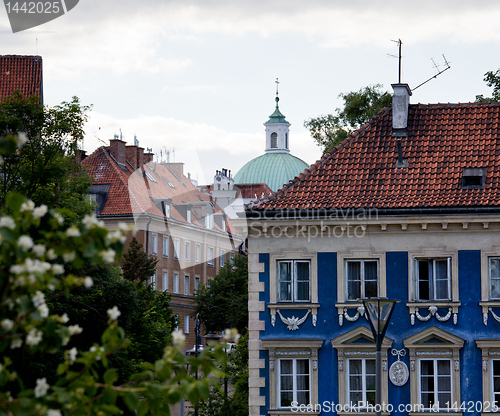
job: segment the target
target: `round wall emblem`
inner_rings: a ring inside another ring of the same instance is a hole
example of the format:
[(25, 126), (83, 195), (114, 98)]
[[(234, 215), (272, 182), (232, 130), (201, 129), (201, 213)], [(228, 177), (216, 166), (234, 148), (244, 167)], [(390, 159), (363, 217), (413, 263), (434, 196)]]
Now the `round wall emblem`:
[(389, 370), (389, 377), (392, 383), (397, 386), (403, 386), (407, 381), (409, 377), (409, 372), (408, 368), (404, 362), (398, 360), (392, 364)]

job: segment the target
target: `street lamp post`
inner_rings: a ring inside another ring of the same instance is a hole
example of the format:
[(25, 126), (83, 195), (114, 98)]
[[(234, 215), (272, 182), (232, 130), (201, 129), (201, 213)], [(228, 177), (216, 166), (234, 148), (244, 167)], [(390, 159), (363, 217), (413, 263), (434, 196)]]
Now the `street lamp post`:
[(392, 314), (395, 306), (395, 304), (400, 301), (391, 299), (377, 297), (362, 300), (374, 339), (376, 346), (376, 404), (375, 409), (376, 416), (381, 416), (382, 404), (382, 362), (381, 357), (382, 343)]

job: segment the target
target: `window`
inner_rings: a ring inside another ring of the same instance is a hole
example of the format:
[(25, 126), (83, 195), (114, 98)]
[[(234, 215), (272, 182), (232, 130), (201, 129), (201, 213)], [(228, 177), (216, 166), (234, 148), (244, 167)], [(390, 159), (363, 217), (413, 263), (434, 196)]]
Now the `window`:
[(318, 351), (323, 344), (323, 340), (303, 340), (299, 338), (291, 339), (284, 339), (262, 340), (262, 346), (269, 351), (269, 399), (270, 410), (274, 410), (273, 414), (278, 414), (277, 409), (284, 408), (291, 412), (292, 402), (313, 406), (318, 403)]
[[(360, 407), (366, 410), (368, 404), (375, 405), (375, 382), (376, 366), (375, 353), (376, 347), (371, 330), (365, 326), (359, 326), (331, 340), (332, 345), (337, 351), (338, 396), (339, 398), (339, 404), (346, 408), (353, 406)], [(387, 356), (393, 340), (386, 335), (382, 341), (382, 349), (381, 353), (382, 365), (382, 403), (388, 403), (388, 375), (387, 366), (388, 360)]]
[(155, 281), (156, 277), (155, 273), (151, 276), (150, 281), (150, 285), (154, 285), (153, 286), (155, 285)]
[(370, 297), (374, 297), (378, 296), (378, 260), (346, 260), (346, 267), (347, 295), (347, 300), (353, 300)]
[(225, 251), (223, 250), (221, 250), (220, 260), (221, 264), (221, 267), (224, 266), (225, 262)]
[(163, 274), (162, 287), (163, 291), (168, 291), (168, 272), (163, 272)]
[(300, 404), (307, 404), (311, 403), (310, 398), (310, 359), (278, 359), (278, 366), (279, 373), (278, 378), (279, 382), (278, 389), (278, 408), (288, 407), (292, 407), (292, 402), (296, 402)]
[(190, 260), (190, 244), (189, 242), (185, 242), (185, 260), (188, 261)]
[(213, 259), (214, 249), (212, 248), (207, 248), (207, 264), (213, 266)]
[(174, 273), (174, 293), (177, 294), (179, 293), (179, 275), (178, 273)]
[(348, 403), (351, 403), (358, 407), (358, 406), (367, 407), (366, 404), (375, 405), (375, 384), (376, 370), (375, 359), (362, 359), (349, 359), (347, 368), (348, 372)]
[(199, 284), (200, 280), (197, 276), (195, 279), (195, 293), (197, 293), (199, 289)]
[(180, 247), (180, 242), (179, 240), (175, 240), (174, 243), (174, 257), (175, 259), (179, 259)]
[(97, 194), (89, 194), (89, 201), (92, 207), (92, 210), (97, 214), (98, 211), (98, 207)]
[[(492, 403), (496, 402), (496, 406), (500, 407), (500, 360), (498, 357), (500, 354), (500, 339), (483, 339), (475, 341), (478, 348), (482, 349), (482, 367), (483, 395), (482, 399), (483, 403), (489, 402)], [(491, 411), (495, 410), (494, 408), (489, 410)]]
[(489, 265), (488, 269), (489, 271), (489, 296), (490, 300), (500, 300), (500, 257), (489, 257), (488, 262), (489, 260)]
[(492, 378), (491, 382), (492, 388), (491, 402), (493, 402), (497, 403), (497, 407), (500, 403), (500, 360), (496, 359), (492, 360), (491, 361), (491, 372)]
[(484, 188), (486, 172), (486, 168), (463, 168), (462, 177), (462, 188), (467, 189), (479, 189)]
[(195, 247), (195, 261), (196, 263), (200, 263), (200, 247), (201, 246), (197, 245)]
[(188, 223), (191, 223), (192, 221), (192, 214), (191, 210), (187, 210), (186, 219)]
[(157, 254), (157, 235), (152, 234), (152, 254)]
[(415, 259), (414, 262), (415, 284), (415, 300), (450, 300), (451, 280), (451, 258), (446, 258), (442, 259)]
[[(460, 403), (460, 351), (463, 347), (465, 340), (440, 328), (432, 326), (403, 340), (404, 346), (409, 350), (410, 362), (410, 368), (409, 375), (411, 404), (421, 407), (423, 411), (436, 410), (445, 410), (452, 407), (454, 402)], [(451, 403), (447, 406), (446, 402)]]
[(184, 332), (185, 334), (189, 334), (189, 315), (186, 315), (184, 319)]
[(419, 402), (425, 410), (429, 410), (433, 408), (446, 409), (446, 402), (450, 408), (453, 402), (452, 387), (452, 364), (450, 359), (420, 359), (419, 363), (420, 381), (419, 386), (420, 390), (419, 395)]
[(279, 297), (279, 302), (284, 302), (309, 301), (310, 297), (310, 261), (296, 260), (288, 260), (286, 261), (278, 261)]
[(278, 148), (278, 136), (276, 132), (273, 132), (271, 135), (271, 148)]
[(184, 281), (184, 293), (185, 295), (189, 295), (189, 276), (185, 276)]
[(167, 237), (163, 237), (163, 256), (168, 257), (169, 253), (169, 238)]

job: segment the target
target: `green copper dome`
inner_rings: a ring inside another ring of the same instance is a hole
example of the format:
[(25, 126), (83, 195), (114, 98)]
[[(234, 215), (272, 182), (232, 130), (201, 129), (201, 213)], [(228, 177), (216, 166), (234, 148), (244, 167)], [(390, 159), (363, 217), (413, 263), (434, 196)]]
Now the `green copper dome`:
[(310, 166), (300, 159), (288, 153), (277, 152), (275, 153), (266, 153), (247, 162), (238, 172), (234, 177), (234, 184), (265, 183), (274, 191), (280, 189), (292, 179)]
[(279, 96), (275, 98), (276, 104), (275, 110), (271, 116), (270, 117), (266, 124), (269, 123), (281, 123), (290, 124), (287, 120), (286, 122), (285, 116), (280, 112), (278, 104), (279, 100)]

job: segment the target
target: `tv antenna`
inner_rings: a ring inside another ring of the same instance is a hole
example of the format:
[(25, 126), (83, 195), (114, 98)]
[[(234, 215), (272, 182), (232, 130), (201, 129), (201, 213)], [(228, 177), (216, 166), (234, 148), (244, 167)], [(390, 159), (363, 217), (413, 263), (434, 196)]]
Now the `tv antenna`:
[(399, 62), (398, 73), (398, 83), (401, 84), (402, 62), (402, 56), (401, 52), (402, 48), (402, 43), (401, 39), (397, 39), (399, 40), (391, 40), (394, 42), (398, 44), (399, 53), (398, 56), (390, 54), (387, 55), (389, 56), (397, 58), (398, 58)]
[(442, 54), (443, 59), (445, 68), (441, 70), (437, 64), (435, 62), (433, 58), (431, 58), (432, 62), (433, 62), (434, 66), (438, 72), (433, 76), (427, 80), (417, 86), (418, 87), (413, 88), (413, 90), (417, 89), (418, 88), (431, 80), (435, 78), (450, 68), (449, 62), (447, 60), (444, 54)]

